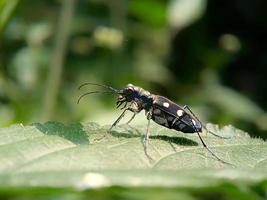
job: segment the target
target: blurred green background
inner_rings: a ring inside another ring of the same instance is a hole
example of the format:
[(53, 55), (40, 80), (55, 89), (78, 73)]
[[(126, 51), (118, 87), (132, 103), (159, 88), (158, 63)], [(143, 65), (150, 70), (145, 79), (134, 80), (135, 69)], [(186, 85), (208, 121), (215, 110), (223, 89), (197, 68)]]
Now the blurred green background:
[[(267, 0), (238, 0), (234, 1), (226, 0), (211, 1), (204, 0), (87, 0), (0, 0), (0, 126), (7, 126), (14, 123), (28, 123), (52, 120), (64, 122), (95, 121), (101, 124), (111, 124), (121, 111), (115, 109), (115, 96), (104, 94), (87, 96), (78, 106), (76, 102), (79, 96), (85, 92), (100, 89), (91, 85), (78, 92), (77, 87), (86, 81), (110, 85), (116, 88), (121, 88), (130, 83), (140, 86), (155, 94), (161, 94), (182, 105), (188, 104), (202, 121), (216, 123), (220, 125), (231, 124), (252, 134), (266, 139), (267, 125), (266, 105), (267, 95), (267, 21)], [(133, 124), (147, 123), (145, 117), (141, 114)]]

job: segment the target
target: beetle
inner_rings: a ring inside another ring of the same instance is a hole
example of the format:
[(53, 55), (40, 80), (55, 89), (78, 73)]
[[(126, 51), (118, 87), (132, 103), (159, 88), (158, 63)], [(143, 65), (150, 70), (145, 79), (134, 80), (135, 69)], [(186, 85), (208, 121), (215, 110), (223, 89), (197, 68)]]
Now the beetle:
[(80, 85), (79, 89), (87, 85), (94, 85), (99, 86), (107, 90), (104, 91), (94, 91), (88, 92), (80, 96), (77, 102), (78, 104), (82, 98), (87, 95), (95, 93), (112, 93), (118, 95), (116, 105), (117, 103), (117, 108), (121, 108), (123, 111), (121, 114), (111, 126), (109, 132), (117, 125), (124, 116), (127, 111), (134, 113), (127, 123), (128, 124), (132, 121), (137, 114), (144, 110), (148, 121), (144, 139), (144, 146), (145, 154), (148, 156), (147, 150), (149, 137), (149, 131), (151, 119), (158, 124), (167, 128), (172, 129), (186, 133), (196, 133), (205, 149), (219, 161), (226, 164), (231, 164), (226, 162), (217, 156), (206, 144), (199, 133), (202, 132), (202, 129), (206, 129), (210, 133), (215, 136), (222, 138), (227, 138), (216, 134), (208, 130), (201, 122), (187, 105), (181, 106), (168, 99), (165, 97), (158, 95), (154, 95), (140, 87), (136, 86), (132, 84), (128, 84), (122, 89), (116, 89), (110, 86), (94, 83), (90, 83), (88, 82)]

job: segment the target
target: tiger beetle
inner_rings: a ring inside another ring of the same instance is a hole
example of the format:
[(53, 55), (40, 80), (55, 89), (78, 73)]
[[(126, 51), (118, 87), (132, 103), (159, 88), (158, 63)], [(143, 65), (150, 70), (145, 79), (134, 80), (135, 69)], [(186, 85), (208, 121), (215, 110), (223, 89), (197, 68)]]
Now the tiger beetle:
[(222, 138), (226, 139), (226, 137), (220, 136), (208, 130), (207, 129), (196, 116), (187, 105), (183, 106), (180, 106), (165, 97), (157, 95), (152, 94), (140, 87), (129, 84), (123, 89), (116, 89), (112, 87), (105, 85), (93, 83), (85, 83), (79, 86), (79, 90), (86, 85), (94, 85), (99, 86), (107, 90), (104, 91), (94, 91), (88, 92), (80, 96), (77, 103), (79, 103), (82, 98), (87, 95), (95, 93), (111, 93), (119, 95), (116, 103), (118, 109), (120, 106), (123, 111), (122, 113), (112, 125), (109, 130), (109, 132), (115, 127), (124, 116), (127, 111), (134, 113), (130, 119), (127, 123), (128, 124), (133, 120), (136, 115), (144, 109), (148, 122), (144, 139), (144, 147), (145, 153), (149, 158), (147, 151), (149, 136), (149, 130), (151, 119), (158, 124), (167, 128), (172, 129), (186, 133), (197, 133), (198, 136), (202, 144), (206, 150), (219, 161), (223, 163), (232, 165), (218, 157), (206, 144), (202, 138), (200, 134), (203, 128), (213, 135)]

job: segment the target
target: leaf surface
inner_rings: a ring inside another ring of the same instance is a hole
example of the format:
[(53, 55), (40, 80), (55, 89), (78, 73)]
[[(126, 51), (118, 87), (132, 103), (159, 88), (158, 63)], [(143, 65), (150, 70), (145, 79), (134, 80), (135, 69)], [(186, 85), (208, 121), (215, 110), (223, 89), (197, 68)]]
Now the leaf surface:
[(267, 180), (267, 144), (262, 139), (250, 138), (248, 134), (231, 126), (227, 126), (220, 129), (216, 126), (209, 124), (208, 128), (217, 134), (231, 137), (231, 139), (221, 139), (208, 134), (202, 136), (209, 147), (222, 159), (235, 165), (233, 166), (224, 164), (218, 161), (202, 147), (198, 137), (194, 134), (185, 134), (155, 125), (151, 127), (148, 152), (151, 159), (145, 155), (143, 145), (143, 134), (146, 127), (132, 127), (124, 125), (117, 127), (110, 134), (106, 131), (109, 127), (91, 123), (82, 124), (78, 123), (66, 125), (55, 122), (49, 122), (42, 124), (38, 123), (28, 126), (17, 125), (7, 128), (0, 129), (0, 186), (5, 187), (9, 186), (18, 187), (29, 187), (33, 186), (82, 189), (111, 186), (117, 186), (130, 187), (134, 186), (165, 187), (204, 187), (222, 184), (226, 181), (234, 183), (256, 184)]

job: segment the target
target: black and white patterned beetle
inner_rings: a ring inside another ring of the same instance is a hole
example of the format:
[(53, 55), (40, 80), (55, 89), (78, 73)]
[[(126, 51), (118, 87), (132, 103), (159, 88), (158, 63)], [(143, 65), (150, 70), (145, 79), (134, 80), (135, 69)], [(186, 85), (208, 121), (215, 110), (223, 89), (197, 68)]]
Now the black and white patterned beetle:
[[(118, 95), (117, 104), (117, 108), (121, 107), (123, 111), (121, 115), (118, 118), (112, 125), (109, 130), (110, 132), (114, 126), (115, 127), (124, 116), (127, 111), (133, 112), (133, 115), (127, 123), (128, 124), (133, 120), (136, 115), (143, 110), (145, 110), (146, 115), (148, 122), (147, 128), (145, 133), (144, 142), (145, 152), (147, 156), (147, 149), (149, 137), (149, 130), (151, 119), (158, 124), (167, 128), (172, 129), (186, 133), (197, 133), (198, 137), (205, 148), (218, 160), (224, 163), (229, 164), (218, 157), (205, 143), (199, 133), (202, 132), (202, 128), (206, 128), (194, 114), (188, 106), (180, 106), (168, 99), (162, 96), (151, 94), (147, 91), (139, 87), (129, 84), (124, 88), (120, 90), (116, 89), (112, 87), (100, 84), (92, 83), (83, 83), (79, 88), (79, 89), (86, 85), (94, 85), (102, 87), (108, 90), (104, 91), (96, 91), (88, 92), (84, 94), (78, 99), (78, 104), (84, 96), (95, 93), (114, 93)], [(207, 131), (214, 135), (221, 138), (226, 138), (221, 136), (217, 135), (210, 131)]]

